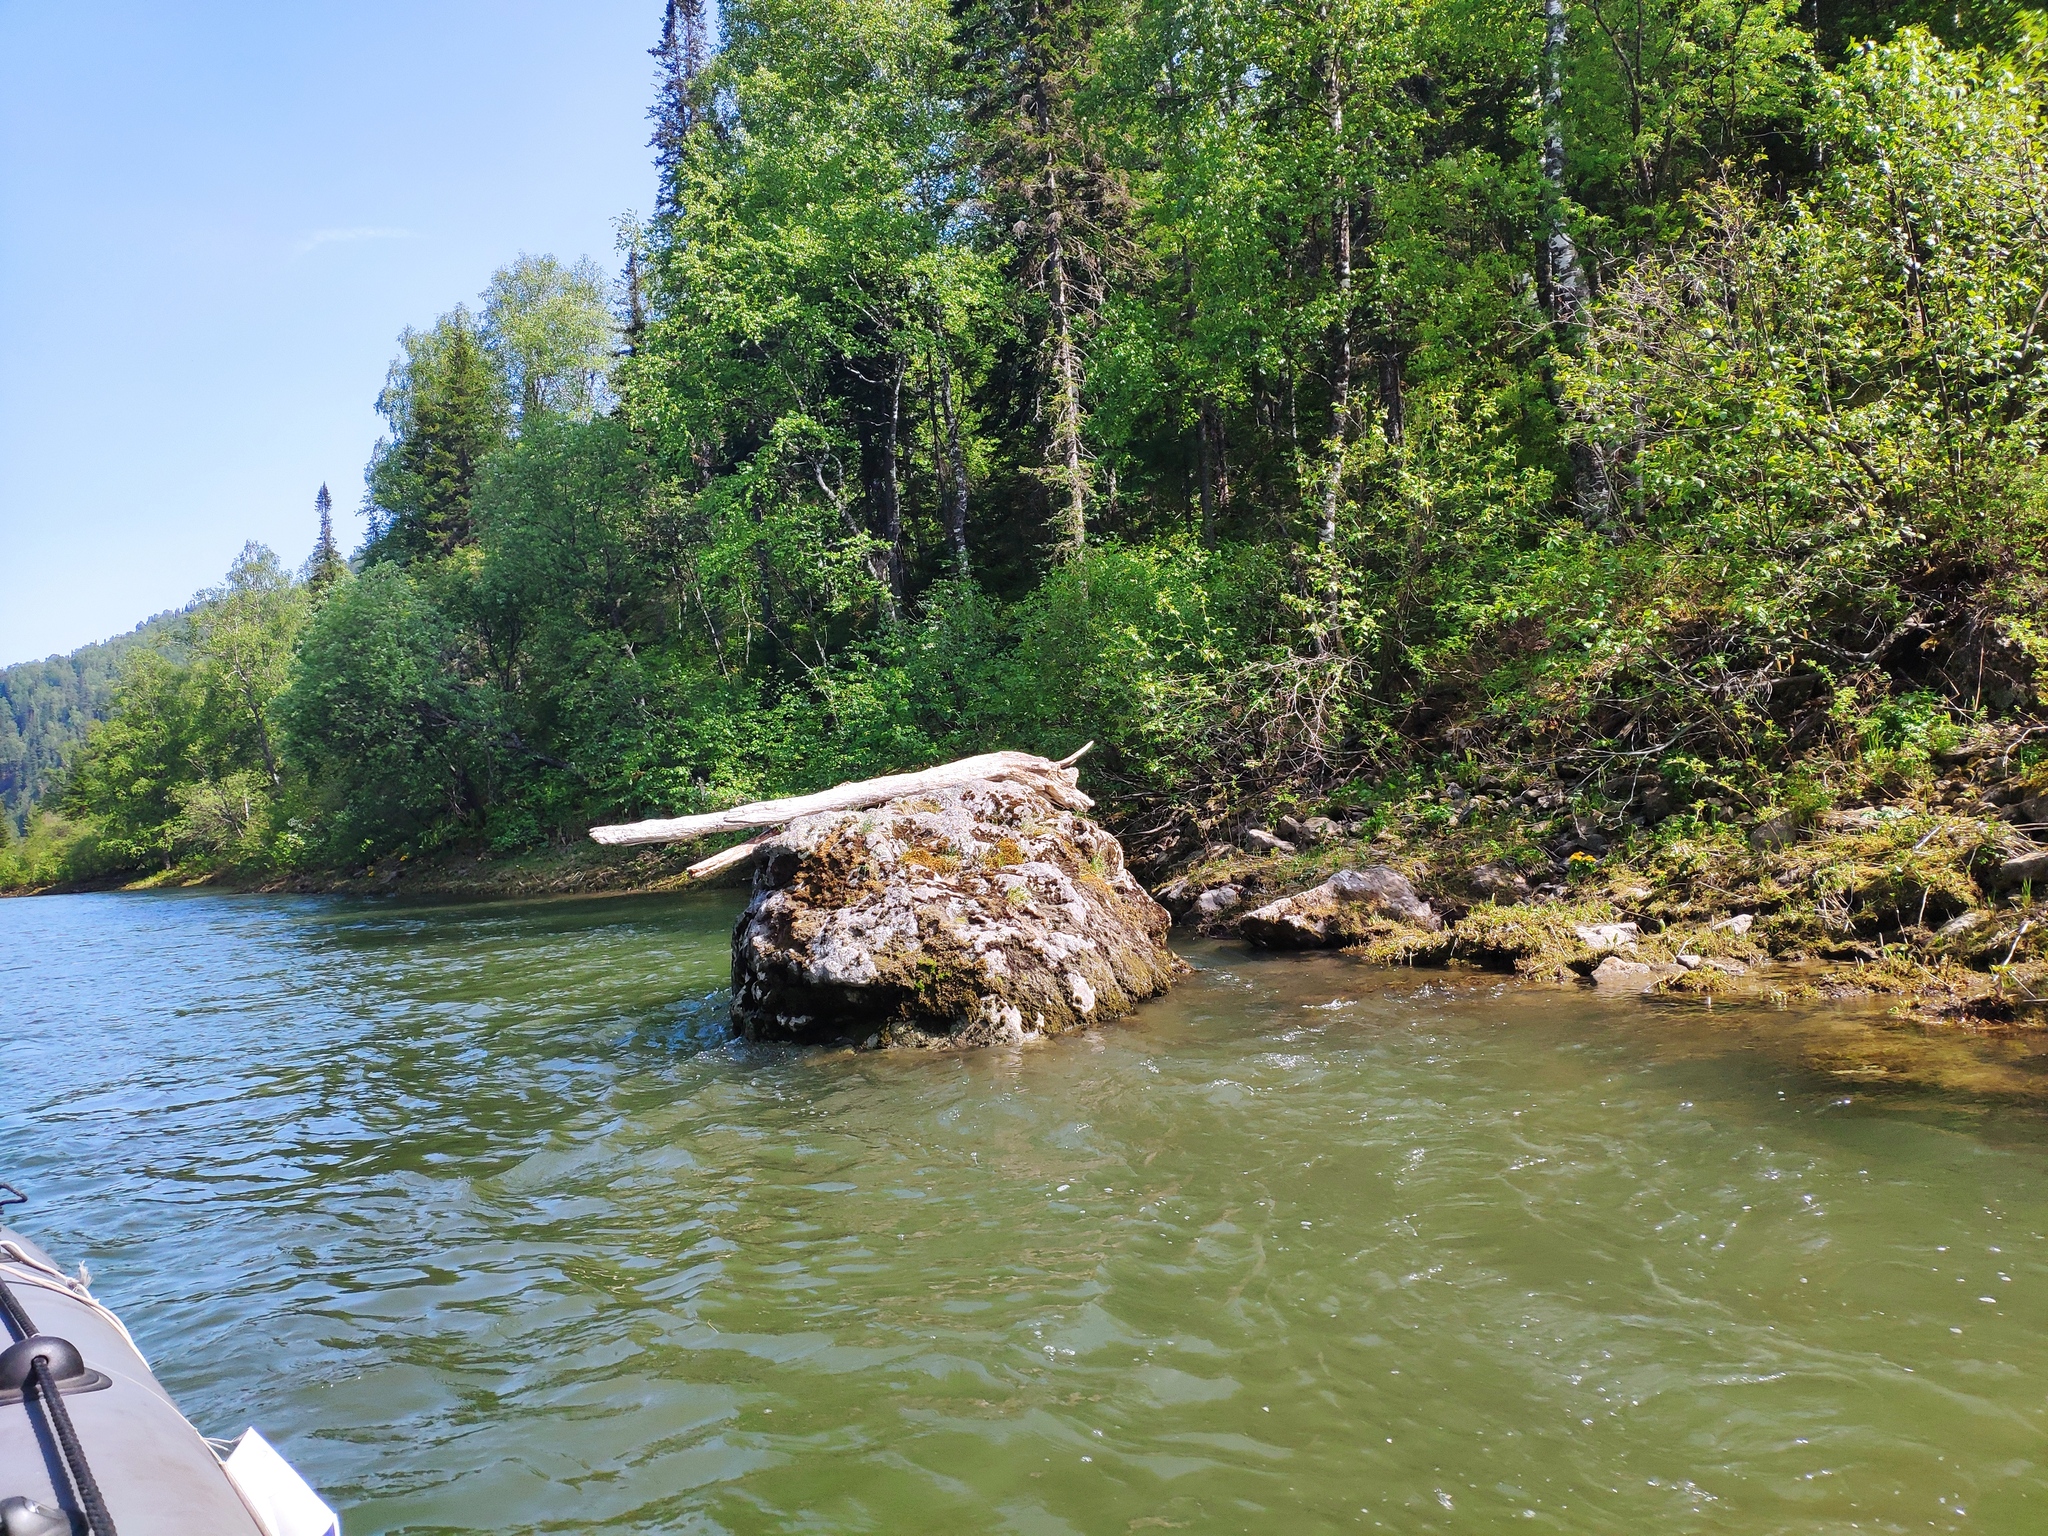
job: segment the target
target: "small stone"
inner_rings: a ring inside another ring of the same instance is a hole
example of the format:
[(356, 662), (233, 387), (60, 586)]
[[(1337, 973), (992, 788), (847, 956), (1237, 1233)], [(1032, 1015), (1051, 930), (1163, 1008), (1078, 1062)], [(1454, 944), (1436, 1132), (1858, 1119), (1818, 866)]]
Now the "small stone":
[(1782, 848), (1795, 840), (1798, 834), (1798, 821), (1792, 813), (1785, 812), (1759, 823), (1750, 833), (1749, 840), (1753, 847), (1761, 850)]
[(1335, 821), (1327, 817), (1314, 816), (1302, 823), (1302, 829), (1305, 840), (1312, 845), (1318, 845), (1337, 840), (1344, 835), (1344, 829)]
[(1754, 914), (1742, 913), (1720, 920), (1710, 925), (1710, 931), (1725, 931), (1740, 935), (1748, 934), (1755, 921)]
[(1995, 888), (2015, 887), (2030, 882), (2040, 885), (2048, 884), (2048, 848), (2003, 861), (1992, 874), (1992, 883)]
[(1595, 954), (1611, 954), (1623, 951), (1634, 952), (1640, 933), (1639, 926), (1632, 922), (1611, 924), (1574, 926), (1574, 934), (1586, 948)]
[(1529, 882), (1520, 874), (1495, 864), (1481, 864), (1470, 871), (1466, 879), (1467, 888), (1477, 897), (1492, 900), (1501, 905), (1511, 905), (1527, 900), (1530, 894)]
[(1240, 922), (1240, 935), (1259, 947), (1289, 949), (1324, 948), (1359, 942), (1368, 937), (1373, 919), (1390, 917), (1432, 932), (1442, 931), (1442, 919), (1420, 898), (1407, 878), (1383, 865), (1366, 869), (1341, 871), (1316, 888), (1269, 903), (1247, 914)]
[(1971, 909), (1951, 919), (1938, 930), (1938, 938), (1955, 938), (1967, 933), (1984, 922), (1984, 913)]
[(1659, 781), (1646, 789), (1639, 802), (1642, 816), (1647, 823), (1654, 824), (1668, 817), (1674, 808), (1674, 797), (1668, 788)]
[(1248, 853), (1273, 853), (1291, 856), (1296, 850), (1293, 844), (1264, 829), (1253, 828), (1243, 832), (1239, 845)]
[(1275, 825), (1275, 829), (1280, 838), (1299, 847), (1307, 841), (1303, 823), (1292, 815), (1286, 815), (1279, 818)]
[(1703, 963), (1706, 967), (1732, 976), (1746, 976), (1751, 968), (1742, 962), (1725, 957), (1709, 957)]
[(1235, 884), (1226, 884), (1203, 891), (1195, 900), (1193, 908), (1199, 920), (1213, 919), (1235, 909), (1243, 903), (1243, 890)]

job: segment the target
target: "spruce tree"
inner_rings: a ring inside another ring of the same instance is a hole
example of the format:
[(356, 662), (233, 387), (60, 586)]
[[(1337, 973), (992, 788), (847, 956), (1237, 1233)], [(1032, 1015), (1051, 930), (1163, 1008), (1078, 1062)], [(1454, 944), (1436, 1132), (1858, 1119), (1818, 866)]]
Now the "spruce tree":
[(308, 567), (307, 584), (317, 594), (323, 591), (344, 573), (346, 565), (335, 541), (332, 523), (332, 499), (328, 487), (322, 482), (314, 505), (319, 517), (319, 536)]
[(690, 134), (705, 117), (695, 95), (695, 81), (704, 66), (709, 38), (703, 0), (668, 0), (661, 40), (650, 52), (663, 68), (656, 101), (649, 114), (656, 126), (649, 145), (654, 149), (658, 183), (656, 217), (669, 218), (677, 212), (676, 187)]

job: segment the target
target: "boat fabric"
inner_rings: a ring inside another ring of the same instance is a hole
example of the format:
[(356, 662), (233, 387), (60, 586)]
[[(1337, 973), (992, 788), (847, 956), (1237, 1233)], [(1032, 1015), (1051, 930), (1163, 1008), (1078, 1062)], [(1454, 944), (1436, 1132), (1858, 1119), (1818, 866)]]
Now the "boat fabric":
[[(83, 1281), (64, 1274), (38, 1247), (9, 1229), (0, 1228), (0, 1272), (41, 1333), (67, 1339), (79, 1349), (87, 1366), (111, 1379), (105, 1389), (64, 1393), (64, 1399), (111, 1518), (123, 1536), (269, 1536), (238, 1493), (209, 1445), (182, 1415), (117, 1317), (90, 1295)], [(40, 1405), (34, 1399), (0, 1405), (0, 1499), (22, 1496), (48, 1506), (77, 1508), (61, 1458)]]

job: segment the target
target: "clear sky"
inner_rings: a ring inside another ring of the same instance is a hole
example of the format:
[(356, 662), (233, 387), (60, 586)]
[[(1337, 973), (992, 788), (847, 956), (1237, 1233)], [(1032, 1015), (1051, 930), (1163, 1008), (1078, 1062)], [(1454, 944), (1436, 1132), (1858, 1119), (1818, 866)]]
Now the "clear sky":
[(296, 566), (315, 540), (314, 494), (330, 484), (345, 545), (361, 538), (362, 469), (380, 428), (373, 406), (401, 329), (477, 296), (496, 267), (523, 251), (595, 257), (614, 270), (612, 220), (653, 203), (649, 121), (662, 0), (95, 0), (0, 0), (0, 664), (42, 656), (123, 631), (219, 579), (245, 539), (261, 539)]

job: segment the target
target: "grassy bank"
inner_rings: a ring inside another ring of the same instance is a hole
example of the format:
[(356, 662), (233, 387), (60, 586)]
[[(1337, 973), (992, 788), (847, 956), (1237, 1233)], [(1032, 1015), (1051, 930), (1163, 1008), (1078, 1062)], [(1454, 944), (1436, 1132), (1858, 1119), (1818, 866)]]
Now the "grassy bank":
[[(1632, 796), (1567, 785), (1547, 774), (1469, 763), (1433, 782), (1391, 786), (1361, 802), (1275, 807), (1264, 826), (1298, 834), (1297, 851), (1257, 851), (1237, 842), (1214, 842), (1173, 870), (1161, 893), (1191, 920), (1225, 932), (1241, 912), (1368, 860), (1406, 873), (1448, 919), (1440, 936), (1389, 924), (1356, 951), (1370, 960), (1511, 972), (1524, 977), (1571, 981), (1594, 972), (1608, 951), (1580, 931), (1631, 922), (1639, 931), (1602, 982), (1677, 993), (1892, 998), (1900, 1015), (1969, 1027), (2048, 1026), (2048, 860), (2036, 835), (2048, 830), (2048, 751), (2038, 728), (1986, 729), (1929, 754), (1903, 753), (1760, 783), (1746, 800), (1723, 790), (1682, 803), (1662, 777), (1637, 782)], [(1229, 885), (1242, 894), (1236, 905), (1205, 919), (1194, 906), (1202, 894)]]

